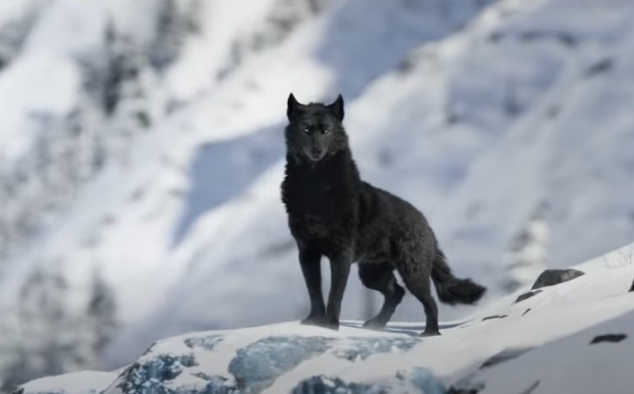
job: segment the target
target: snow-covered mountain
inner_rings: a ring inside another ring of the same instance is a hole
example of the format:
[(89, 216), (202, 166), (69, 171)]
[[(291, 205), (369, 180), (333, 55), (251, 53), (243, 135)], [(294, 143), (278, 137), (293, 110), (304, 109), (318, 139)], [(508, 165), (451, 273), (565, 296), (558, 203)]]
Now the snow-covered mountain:
[(85, 372), (38, 380), (25, 385), (17, 392), (22, 394), (151, 393), (331, 393), (488, 394), (531, 393), (592, 394), (600, 392), (629, 393), (634, 379), (631, 375), (631, 355), (634, 348), (634, 287), (630, 291), (634, 277), (633, 244), (568, 270), (547, 271), (537, 280), (529, 292), (524, 288), (477, 312), (465, 320), (443, 325), (441, 337), (418, 338), (424, 324), (392, 323), (382, 332), (360, 329), (358, 323), (349, 322), (338, 332), (314, 327), (302, 326), (295, 322), (235, 330), (192, 333), (160, 341), (151, 346), (137, 361), (113, 373)]
[[(43, 271), (63, 280), (61, 302), (77, 315), (104, 298), (93, 283), (108, 284), (108, 314), (75, 325), (75, 316), (58, 327), (99, 326), (100, 319), (119, 329), (108, 347), (107, 362), (112, 368), (131, 361), (153, 340), (194, 330), (222, 329), (294, 320), (306, 313), (307, 296), (279, 197), (284, 152), (282, 141), (286, 98), (291, 90), (300, 101), (332, 100), (340, 91), (346, 100), (345, 120), (363, 178), (408, 199), (428, 216), (456, 272), (490, 286), (489, 303), (526, 282), (544, 267), (564, 267), (634, 240), (634, 202), (630, 185), (634, 169), (634, 87), (634, 3), (626, 1), (572, 0), (405, 0), (392, 1), (356, 0), (91, 0), (33, 0), (0, 4), (0, 202), (0, 301), (13, 316), (28, 283)], [(353, 277), (345, 297), (343, 315), (350, 320), (364, 317), (367, 294)], [(394, 318), (417, 322), (424, 313), (416, 300), (406, 298)], [(473, 309), (440, 307), (442, 319), (461, 319)], [(89, 336), (89, 348), (95, 348), (101, 334)]]

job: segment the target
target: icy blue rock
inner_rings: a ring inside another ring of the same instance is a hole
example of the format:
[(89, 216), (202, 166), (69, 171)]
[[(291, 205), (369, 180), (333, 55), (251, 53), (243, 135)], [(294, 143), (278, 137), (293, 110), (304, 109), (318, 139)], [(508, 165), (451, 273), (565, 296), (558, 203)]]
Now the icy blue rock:
[(282, 337), (269, 337), (251, 344), (244, 348), (237, 351), (237, 356), (229, 363), (229, 371), (236, 379), (239, 389), (244, 393), (258, 393), (272, 384), (277, 377), (291, 370), (302, 362), (313, 357), (320, 355), (327, 351), (333, 340), (332, 338), (318, 337), (286, 336)]
[(210, 335), (212, 336), (201, 337), (187, 338), (184, 342), (188, 347), (193, 349), (198, 348), (210, 351), (214, 349), (215, 345), (222, 341), (223, 337), (219, 335)]
[(347, 347), (344, 343), (333, 351), (335, 356), (353, 361), (359, 359), (364, 360), (368, 357), (374, 354), (385, 353), (396, 351), (408, 351), (421, 342), (421, 338), (409, 337), (402, 338), (398, 337), (352, 337), (345, 340), (351, 342)]
[(376, 383), (368, 383), (346, 382), (339, 378), (320, 375), (309, 378), (302, 381), (293, 389), (292, 394), (387, 394), (393, 392), (404, 392), (414, 394), (448, 394), (441, 382), (428, 370), (419, 367), (415, 367), (407, 371), (400, 371), (395, 377)]
[(175, 394), (240, 394), (232, 383), (228, 384), (227, 379), (223, 377), (219, 376), (206, 376), (205, 379), (209, 382), (201, 389), (194, 389), (196, 390), (187, 389), (179, 390), (177, 389), (172, 392)]
[(123, 384), (117, 386), (124, 394), (238, 394), (241, 392), (236, 389), (235, 385), (226, 378), (221, 376), (212, 376), (202, 373), (192, 373), (192, 375), (207, 382), (201, 385), (187, 385), (180, 387), (174, 387), (169, 382), (173, 379), (163, 380), (155, 378), (148, 379), (144, 376), (140, 379), (134, 376), (128, 376)]
[(404, 379), (411, 383), (411, 385), (420, 390), (421, 393), (428, 394), (446, 394), (446, 389), (432, 373), (432, 372), (426, 369), (418, 367), (413, 367), (406, 375)]
[[(272, 386), (279, 377), (291, 371), (303, 362), (322, 355), (337, 357), (351, 363), (361, 362), (376, 354), (408, 351), (422, 341), (417, 337), (307, 337), (294, 335), (266, 337), (239, 348), (228, 364), (228, 375), (222, 376), (205, 371), (204, 365), (198, 365), (197, 359), (202, 360), (203, 356), (214, 353), (218, 344), (224, 339), (222, 334), (181, 338), (174, 348), (163, 342), (151, 347), (142, 358), (120, 374), (114, 383), (107, 382), (99, 392), (108, 394), (257, 394)], [(302, 382), (294, 389), (293, 393), (378, 394), (389, 392), (389, 383), (347, 382), (336, 377), (315, 376)], [(409, 373), (405, 379), (411, 387), (425, 387), (424, 394), (439, 394), (431, 389), (434, 382), (432, 375), (422, 370)], [(46, 393), (26, 393), (31, 394), (66, 394), (62, 392), (47, 391)], [(404, 383), (396, 377), (391, 382), (398, 385)], [(180, 348), (183, 353), (170, 353)], [(166, 353), (164, 349), (174, 349)]]
[(142, 362), (137, 362), (124, 372), (122, 376), (122, 382), (117, 385), (124, 393), (145, 394), (171, 394), (174, 392), (165, 386), (165, 383), (174, 379), (180, 375), (185, 369), (196, 365), (195, 358), (191, 355), (174, 356), (172, 355), (159, 355), (149, 360)]
[(386, 387), (374, 384), (354, 383), (347, 383), (338, 378), (329, 378), (321, 375), (312, 377), (301, 382), (293, 389), (292, 394), (384, 394), (388, 393), (388, 389)]
[(285, 336), (281, 337), (269, 337), (256, 342), (238, 351), (236, 356), (229, 365), (229, 371), (236, 379), (239, 389), (246, 393), (258, 393), (272, 384), (277, 377), (291, 370), (304, 361), (324, 353), (330, 352), (337, 357), (346, 359), (350, 361), (363, 360), (374, 354), (396, 351), (406, 351), (421, 342), (419, 338), (379, 337), (356, 337), (341, 339), (318, 337)]

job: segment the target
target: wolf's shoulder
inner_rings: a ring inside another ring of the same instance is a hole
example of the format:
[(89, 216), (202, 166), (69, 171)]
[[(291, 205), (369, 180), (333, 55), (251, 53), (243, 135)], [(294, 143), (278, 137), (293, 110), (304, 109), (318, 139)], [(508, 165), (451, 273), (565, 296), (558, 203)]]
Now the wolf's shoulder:
[(385, 211), (384, 213), (398, 212), (407, 213), (413, 213), (417, 215), (422, 213), (408, 201), (390, 192), (375, 186), (363, 180), (361, 188), (361, 199), (366, 202), (366, 205), (370, 205), (373, 209)]
[(385, 190), (375, 186), (366, 181), (362, 181), (360, 190), (362, 195), (369, 197), (384, 199), (388, 199), (389, 200), (393, 198), (399, 199), (398, 197), (391, 193)]

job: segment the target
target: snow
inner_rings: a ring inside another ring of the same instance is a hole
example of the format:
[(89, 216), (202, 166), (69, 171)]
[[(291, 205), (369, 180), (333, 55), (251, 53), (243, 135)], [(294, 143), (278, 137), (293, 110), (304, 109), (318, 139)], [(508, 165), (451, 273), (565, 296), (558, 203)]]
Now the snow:
[(36, 380), (29, 383), (24, 392), (36, 393), (55, 392), (69, 394), (95, 394), (100, 393), (100, 387), (106, 387), (117, 375), (109, 372), (78, 372), (70, 374)]
[(191, 333), (162, 340), (154, 344), (135, 362), (107, 378), (107, 373), (92, 385), (84, 386), (83, 375), (77, 374), (35, 381), (24, 386), (24, 394), (57, 392), (66, 393), (78, 392), (79, 387), (109, 394), (169, 390), (173, 392), (274, 393), (341, 392), (357, 393), (382, 391), (434, 394), (446, 394), (450, 387), (486, 394), (521, 392), (535, 386), (542, 392), (590, 394), (601, 391), (628, 392), (633, 382), (630, 371), (634, 312), (634, 297), (628, 290), (634, 274), (631, 258), (634, 248), (633, 244), (574, 267), (586, 274), (565, 282), (542, 288), (542, 292), (526, 301), (514, 302), (516, 298), (525, 288), (477, 311), (463, 321), (441, 325), (441, 336), (422, 339), (416, 335), (423, 330), (423, 323), (391, 323), (383, 332), (361, 329), (358, 322), (344, 322), (339, 331), (299, 325), (297, 321), (259, 327)]
[[(591, 122), (605, 123), (605, 116), (592, 116), (587, 108), (604, 108), (596, 100), (580, 109), (561, 109), (556, 121), (546, 116), (553, 107), (572, 106), (585, 95), (601, 94), (602, 87), (582, 90), (570, 103), (564, 100), (576, 86), (584, 85), (586, 65), (596, 58), (597, 46), (579, 44), (574, 53), (551, 41), (524, 44), (510, 38), (492, 44), (488, 37), (494, 33), (512, 34), (516, 19), (524, 20), (517, 5), (517, 17), (492, 17), (501, 11), (494, 8), (446, 42), (425, 47), (411, 56), (409, 72), (392, 72), (372, 83), (359, 98), (348, 104), (346, 123), (365, 178), (412, 201), (426, 212), (457, 272), (493, 286), (492, 300), (501, 293), (494, 287), (507, 275), (499, 263), (513, 235), (526, 223), (537, 206), (547, 205), (546, 221), (552, 228), (553, 239), (549, 247), (550, 265), (557, 268), (626, 242), (632, 237), (632, 224), (624, 221), (631, 204), (626, 202), (627, 193), (606, 185), (624, 183), (618, 180), (630, 170), (604, 155), (614, 156), (613, 142), (630, 134), (630, 126), (620, 126), (597, 137)], [(190, 266), (146, 328), (174, 320), (174, 330), (217, 325), (235, 327), (267, 320), (272, 313), (256, 301), (265, 297), (275, 308), (275, 320), (294, 318), (303, 307), (303, 300), (287, 297), (287, 292), (304, 292), (298, 271), (287, 272), (296, 260), (277, 193), (282, 170), (280, 161), (262, 173), (240, 197), (200, 217), (195, 232), (173, 256), (176, 263)], [(344, 315), (358, 318), (358, 283), (353, 283), (344, 307)], [(510, 116), (504, 106), (507, 84), (514, 83), (518, 110)], [(399, 318), (417, 319), (421, 314), (420, 307), (413, 299), (399, 309)], [(549, 2), (525, 4), (523, 12), (536, 19), (548, 10)], [(611, 9), (613, 28), (621, 30), (629, 13)], [(460, 121), (448, 126), (445, 116), (448, 100)], [(608, 111), (630, 125), (631, 119), (624, 107)], [(608, 91), (620, 90), (621, 79), (611, 74), (597, 78), (613, 80)], [(226, 301), (201, 315), (199, 311), (214, 298)], [(250, 312), (247, 323), (241, 310), (232, 305), (259, 305)], [(280, 281), (254, 282), (248, 278), (270, 276), (273, 271)], [(461, 316), (469, 311), (444, 309), (444, 316)], [(593, 165), (611, 179), (594, 180)], [(601, 236), (609, 229), (620, 228), (618, 238)], [(618, 106), (624, 105), (632, 97), (622, 94)], [(285, 91), (275, 101), (283, 106)], [(300, 100), (308, 101), (311, 95), (299, 94)], [(573, 24), (570, 35), (581, 34)], [(596, 149), (599, 138), (606, 147)], [(576, 205), (588, 207), (578, 213)], [(608, 216), (597, 212), (613, 211)]]
[[(106, 139), (110, 161), (68, 195), (65, 206), (45, 217), (31, 235), (11, 249), (0, 267), (0, 304), (15, 305), (22, 284), (38, 266), (61, 266), (70, 286), (69, 307), (82, 311), (95, 267), (114, 290), (122, 329), (110, 348), (107, 361), (112, 368), (129, 363), (154, 340), (191, 331), (244, 327), (301, 319), (307, 311), (307, 296), (279, 197), (284, 155), (282, 138), (286, 98), (291, 90), (300, 101), (332, 100), (341, 91), (346, 101), (346, 125), (363, 178), (412, 202), (427, 215), (456, 274), (490, 286), (483, 307), (493, 315), (510, 315), (490, 326), (537, 318), (515, 315), (543, 302), (557, 304), (566, 294), (551, 299), (548, 289), (514, 306), (500, 285), (510, 278), (505, 259), (517, 234), (526, 229), (537, 210), (548, 229), (548, 240), (539, 247), (546, 266), (561, 269), (634, 240), (634, 201), (631, 197), (634, 92), (631, 87), (634, 62), (633, 5), (625, 1), (505, 0), (496, 2), (431, 0), (387, 2), (356, 0), (326, 2), (317, 15), (298, 10), (292, 29), (281, 32), (270, 23), (271, 15), (284, 12), (283, 1), (208, 0), (199, 12), (201, 32), (188, 36), (173, 65), (155, 77), (147, 105), (159, 112), (149, 129), (133, 130), (134, 138), (119, 138), (113, 122), (98, 126), (98, 134)], [(29, 122), (31, 111), (63, 117), (85, 103), (85, 77), (77, 58), (103, 56), (103, 35), (110, 17), (119, 30), (145, 44), (154, 40), (157, 2), (55, 0), (44, 3), (23, 46), (0, 73), (0, 150), (4, 159), (25, 160), (35, 157), (32, 146), (38, 135)], [(353, 274), (342, 308), (344, 319), (361, 319), (365, 294)], [(414, 297), (406, 297), (394, 319), (417, 322), (424, 314)], [(463, 322), (475, 309), (441, 307), (441, 319)], [(27, 11), (15, 2), (1, 3), (0, 24)], [(30, 200), (16, 196), (7, 201), (5, 216), (29, 210)], [(569, 319), (591, 325), (592, 316)], [(570, 289), (577, 298), (595, 297)]]
[[(30, 117), (44, 111), (54, 114), (66, 114), (71, 108), (76, 99), (76, 93), (79, 82), (77, 74), (76, 66), (65, 58), (52, 54), (37, 53), (30, 56), (23, 56), (9, 67), (0, 77), (0, 108), (2, 108), (3, 120), (0, 130), (0, 155), (10, 162), (21, 156), (31, 148), (31, 136), (28, 132)], [(38, 95), (26, 94), (33, 86), (37, 86), (41, 91)]]
[[(220, 258), (218, 268), (224, 267), (230, 254), (230, 242), (252, 223), (253, 218), (275, 212), (273, 220), (260, 227), (266, 233), (276, 234), (277, 240), (263, 240), (252, 253), (268, 243), (273, 258), (277, 250), (290, 251), (288, 235), (278, 200), (279, 169), (283, 152), (280, 148), (251, 150), (247, 146), (282, 147), (279, 131), (284, 115), (284, 102), (289, 90), (293, 89), (302, 99), (316, 98), (338, 89), (339, 79), (345, 95), (351, 98), (359, 94), (364, 85), (396, 65), (410, 49), (448, 33), (463, 23), (476, 9), (456, 7), (456, 15), (440, 23), (428, 6), (403, 12), (406, 3), (389, 6), (379, 3), (351, 2), (332, 9), (298, 27), (296, 32), (277, 47), (249, 55), (242, 65), (207, 93), (167, 119), (149, 136), (141, 136), (131, 148), (126, 165), (112, 164), (83, 190), (64, 217), (42, 239), (37, 250), (18, 256), (8, 289), (19, 285), (19, 279), (35, 261), (50, 256), (63, 260), (65, 269), (76, 288), (81, 288), (92, 263), (99, 265), (106, 278), (116, 288), (120, 301), (120, 315), (129, 324), (141, 321), (166, 299), (177, 299), (180, 295), (164, 296), (165, 291), (190, 267), (195, 266), (194, 256), (201, 260)], [(244, 205), (247, 194), (263, 201), (252, 203), (248, 211), (241, 206), (236, 209), (255, 214), (251, 218), (243, 214), (243, 221), (232, 218), (234, 201)], [(245, 154), (230, 158), (236, 167), (235, 171), (227, 171), (226, 157), (213, 154), (230, 146)], [(200, 250), (213, 238), (220, 242), (227, 238), (225, 255), (218, 246), (213, 257)], [(207, 14), (223, 20), (239, 10), (225, 5)], [(170, 78), (178, 78), (178, 71), (185, 78), (191, 75), (187, 69), (179, 69), (181, 62), (191, 63), (185, 56), (170, 72)], [(221, 319), (228, 325), (243, 325), (242, 312), (234, 320), (229, 309)], [(213, 54), (213, 64), (205, 63), (211, 72), (225, 64), (222, 56)], [(227, 285), (213, 288), (233, 290), (231, 285), (245, 282), (244, 277), (223, 281)], [(357, 15), (372, 16), (372, 24), (352, 24)], [(322, 40), (321, 32), (338, 33), (337, 40)], [(298, 271), (279, 276), (296, 283)], [(377, 50), (375, 40), (387, 39), (390, 45)], [(219, 36), (208, 32), (212, 45), (229, 45), (214, 41)], [(386, 36), (390, 24), (402, 26)], [(139, 281), (153, 283), (151, 288), (138, 286)], [(266, 286), (257, 292), (263, 295), (271, 286)], [(269, 313), (263, 310), (262, 317), (254, 317), (254, 323)], [(227, 228), (228, 220), (235, 224), (236, 228)], [(225, 32), (243, 37), (244, 32)], [(267, 150), (262, 160), (254, 157)], [(197, 169), (198, 162), (205, 166), (205, 171)], [(211, 186), (215, 194), (208, 201)], [(191, 323), (173, 321), (186, 327)], [(65, 8), (77, 3), (61, 3)], [(220, 183), (227, 192), (215, 188)], [(172, 334), (179, 330), (166, 326)], [(208, 229), (204, 222), (215, 222)], [(180, 97), (191, 98), (191, 92)]]
[[(634, 313), (630, 312), (604, 323), (549, 344), (545, 347), (534, 350), (513, 362), (477, 374), (473, 380), (486, 381), (485, 388), (481, 393), (491, 394), (496, 393), (506, 393), (513, 389), (535, 386), (542, 392), (588, 393), (599, 392), (607, 388), (614, 392), (629, 392), (632, 388), (632, 379), (628, 371), (627, 359), (632, 350), (632, 341), (626, 341), (632, 334), (631, 328), (634, 318)], [(593, 339), (611, 333), (628, 335), (624, 342), (612, 343), (608, 341), (592, 344)], [(575, 354), (575, 359), (569, 356)], [(597, 373), (587, 373), (593, 370)]]

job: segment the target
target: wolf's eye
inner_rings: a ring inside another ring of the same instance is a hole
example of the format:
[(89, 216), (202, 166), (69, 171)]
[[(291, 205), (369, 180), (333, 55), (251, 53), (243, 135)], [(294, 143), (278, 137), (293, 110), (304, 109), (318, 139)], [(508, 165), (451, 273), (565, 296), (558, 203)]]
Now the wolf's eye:
[(306, 127), (303, 131), (306, 133), (310, 133), (310, 130), (307, 128)]
[(325, 129), (323, 132), (324, 134), (328, 134), (330, 131), (331, 130)]

